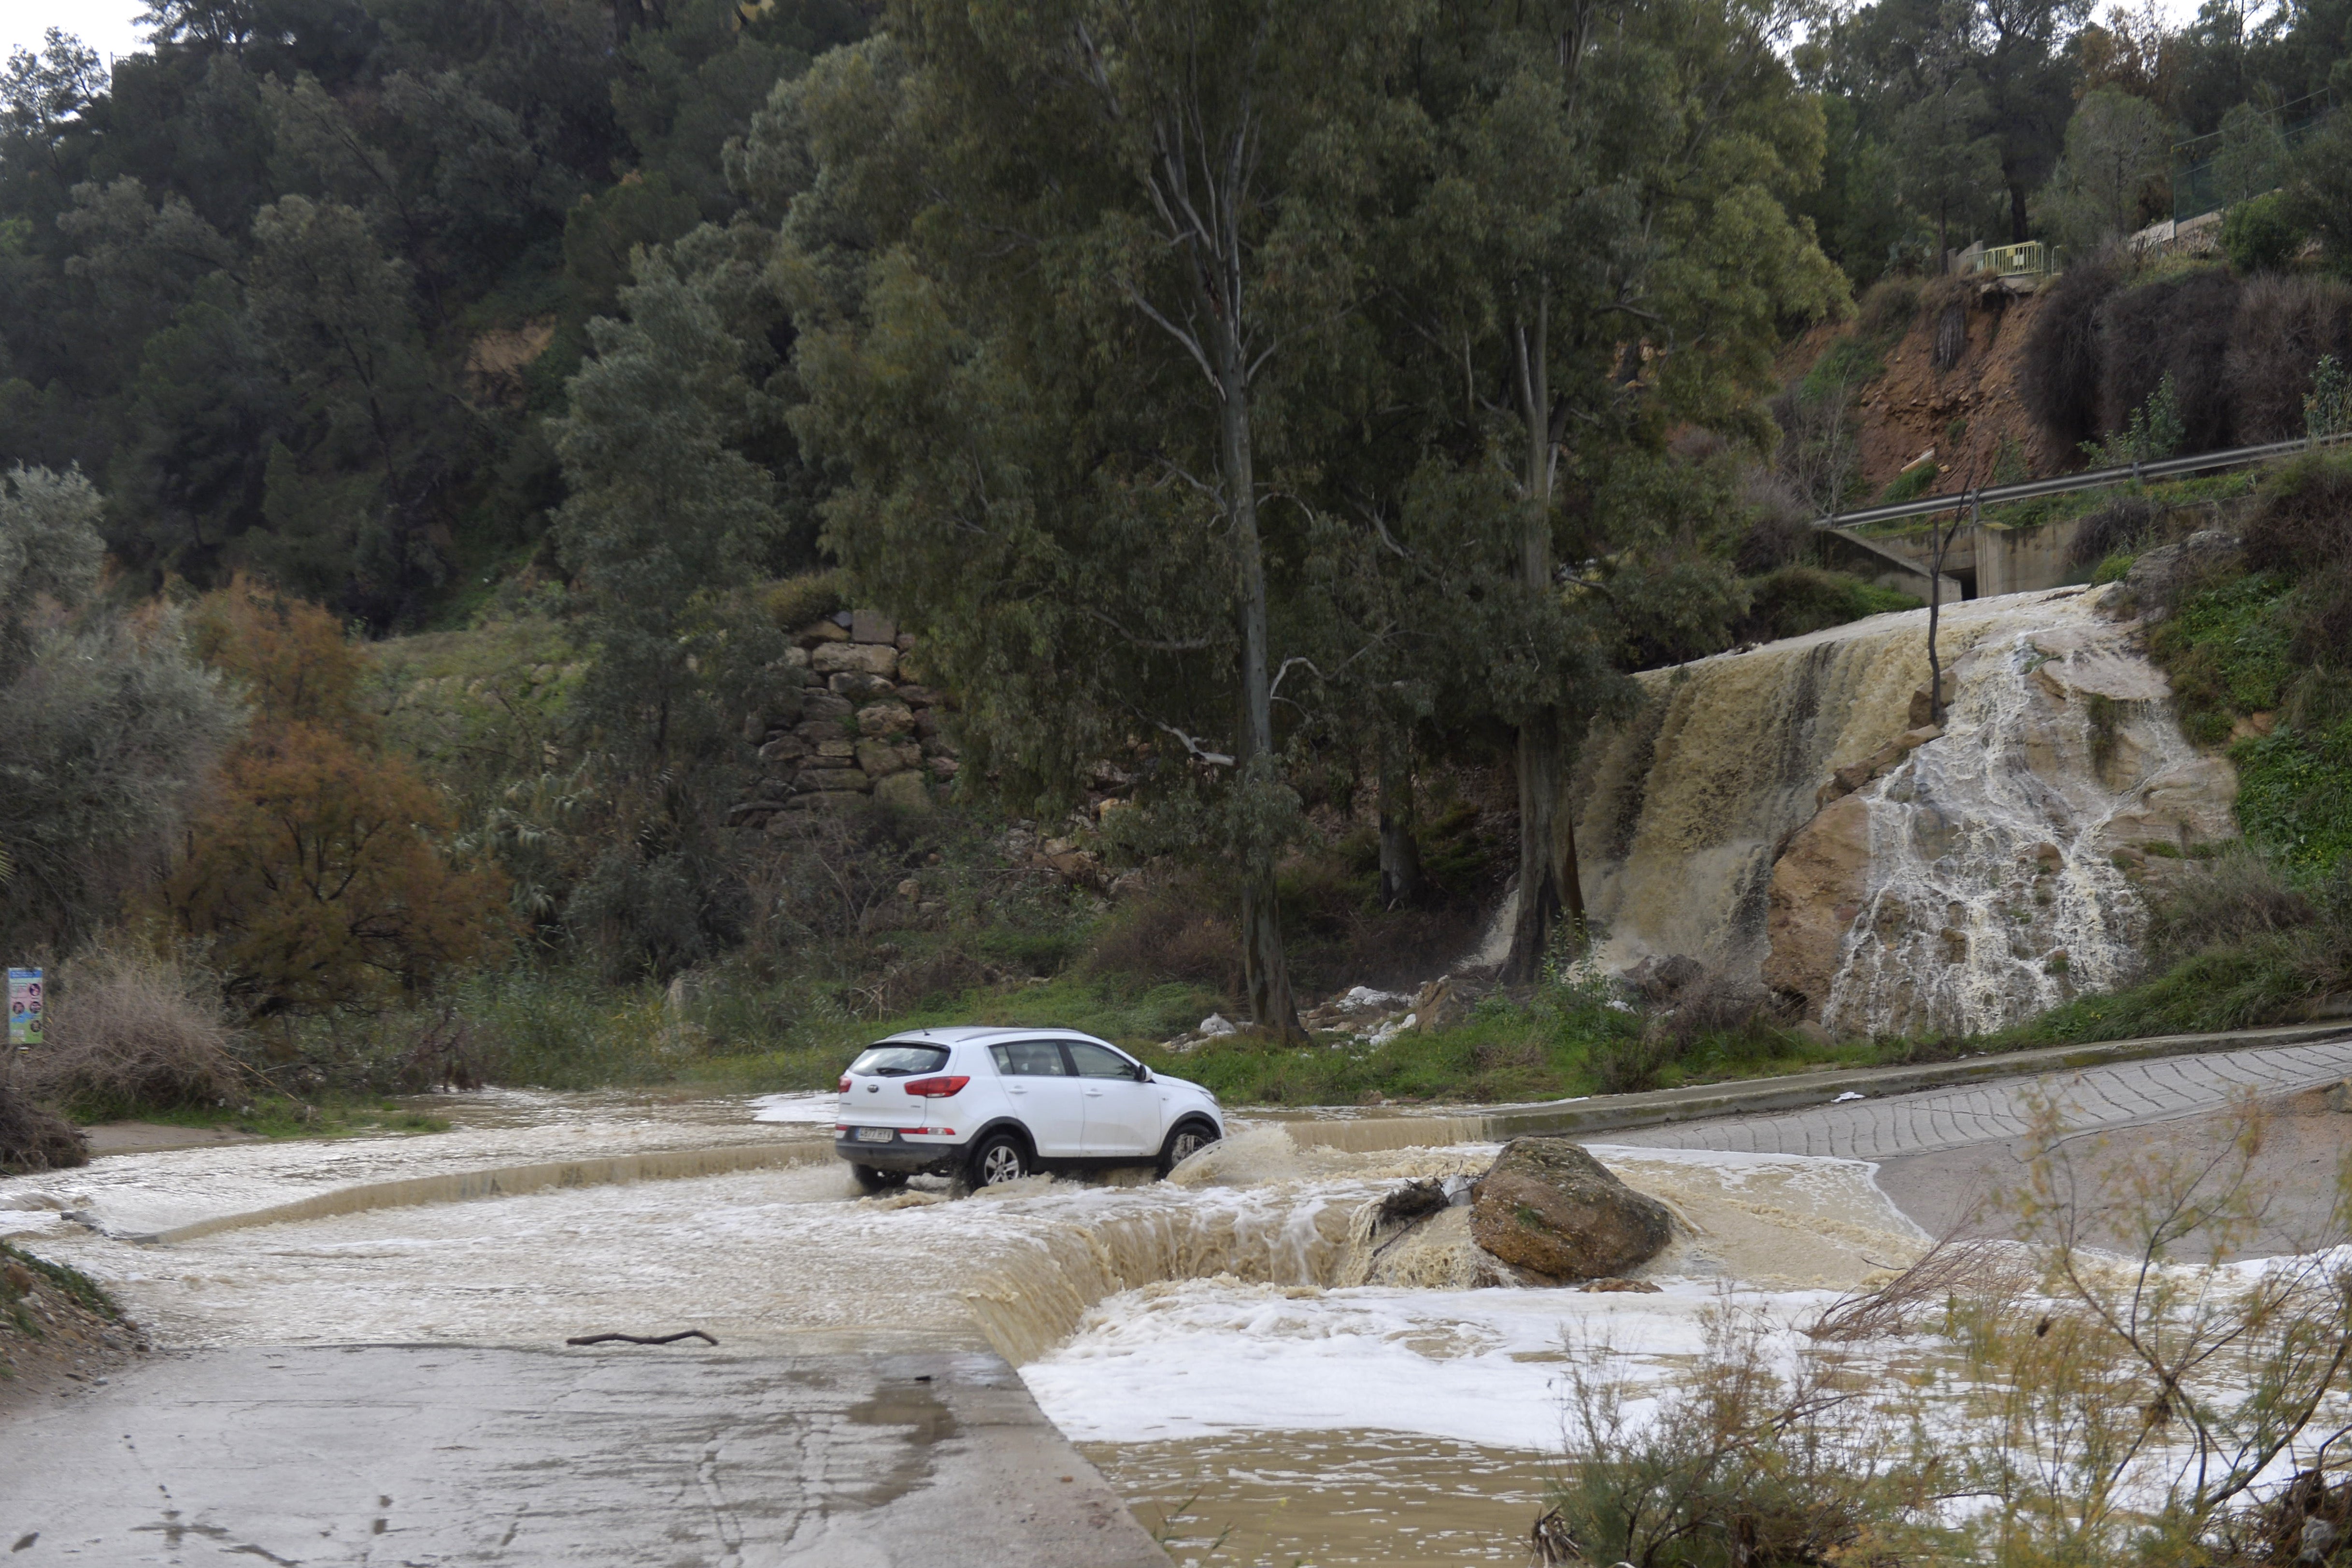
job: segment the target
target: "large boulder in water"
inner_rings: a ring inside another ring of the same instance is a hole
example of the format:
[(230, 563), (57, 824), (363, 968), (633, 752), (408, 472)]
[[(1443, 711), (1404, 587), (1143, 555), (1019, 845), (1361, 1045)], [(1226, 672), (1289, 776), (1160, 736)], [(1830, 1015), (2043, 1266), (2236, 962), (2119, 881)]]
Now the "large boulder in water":
[(1539, 1136), (1512, 1140), (1474, 1188), (1469, 1227), (1477, 1246), (1506, 1263), (1559, 1283), (1624, 1275), (1656, 1255), (1672, 1238), (1672, 1216), (1662, 1202), (1633, 1191), (1576, 1143), (1563, 1137)]

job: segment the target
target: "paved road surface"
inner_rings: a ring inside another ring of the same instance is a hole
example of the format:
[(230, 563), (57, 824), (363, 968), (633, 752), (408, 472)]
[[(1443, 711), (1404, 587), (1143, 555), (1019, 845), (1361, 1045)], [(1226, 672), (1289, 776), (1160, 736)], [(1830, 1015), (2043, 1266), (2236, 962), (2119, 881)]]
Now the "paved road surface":
[(1047, 1424), (1011, 1367), (991, 1354), (745, 1356), (689, 1346), (545, 1351), (441, 1345), (248, 1349), (158, 1354), (104, 1388), (0, 1426), (0, 1545), (9, 1564), (286, 1564), (430, 1568), (934, 1568), (943, 1563), (1051, 1568), (1166, 1568), (1167, 1559), (1095, 1470)]
[(1597, 1134), (1594, 1141), (1640, 1146), (1832, 1156), (1878, 1161), (2015, 1139), (2028, 1130), (2028, 1096), (2036, 1092), (2056, 1095), (2073, 1129), (2110, 1129), (2181, 1117), (2226, 1107), (2238, 1093), (2274, 1094), (2329, 1083), (2352, 1074), (2352, 1036), (2337, 1041), (2195, 1056), (2170, 1057), (1879, 1099), (1862, 1099), (1774, 1115), (1743, 1117)]

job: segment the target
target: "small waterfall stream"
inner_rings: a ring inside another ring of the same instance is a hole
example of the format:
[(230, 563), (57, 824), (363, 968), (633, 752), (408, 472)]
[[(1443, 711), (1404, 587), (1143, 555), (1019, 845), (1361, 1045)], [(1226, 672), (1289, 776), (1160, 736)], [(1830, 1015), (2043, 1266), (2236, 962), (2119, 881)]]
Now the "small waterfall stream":
[[(2234, 777), (2226, 762), (2197, 753), (2170, 718), (2168, 687), (2138, 651), (2138, 626), (2105, 615), (2106, 591), (2071, 588), (1967, 602), (1944, 610), (1938, 646), (1958, 683), (1943, 733), (1864, 786), (1868, 862), (1835, 910), (1844, 928), (1827, 998), (1814, 997), (1822, 1024), (1840, 1035), (1998, 1028), (2075, 994), (2127, 979), (2147, 920), (2141, 897), (2116, 862), (2155, 842), (2160, 854), (2233, 835)], [(1732, 974), (1759, 975), (1775, 941), (1769, 906), (1775, 864), (1816, 818), (1819, 790), (1839, 770), (1866, 761), (1909, 728), (1911, 698), (1927, 680), (1925, 611), (1892, 614), (1642, 677), (1646, 700), (1628, 722), (1590, 739), (1571, 785), (1587, 902), (1606, 933), (1601, 957), (1612, 969), (1680, 952)]]

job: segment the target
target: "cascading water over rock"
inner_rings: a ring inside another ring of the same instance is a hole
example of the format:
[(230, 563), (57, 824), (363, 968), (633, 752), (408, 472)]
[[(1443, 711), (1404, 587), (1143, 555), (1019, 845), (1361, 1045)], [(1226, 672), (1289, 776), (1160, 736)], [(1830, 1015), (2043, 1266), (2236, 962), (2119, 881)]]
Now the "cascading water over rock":
[[(1944, 611), (1939, 643), (1951, 688), (1941, 734), (1916, 730), (1910, 702), (1927, 679), (1925, 611), (1885, 616), (1643, 677), (1646, 700), (1632, 721), (1591, 739), (1575, 784), (1587, 903), (1608, 933), (1601, 958), (1612, 969), (1679, 952), (1728, 974), (1769, 982), (1839, 1035), (1996, 1029), (2077, 993), (2127, 979), (2145, 923), (2145, 905), (2127, 868), (2233, 836), (2234, 774), (2225, 761), (2198, 753), (2173, 722), (2165, 679), (2140, 653), (2138, 623), (2111, 616), (2112, 590), (2063, 589), (1963, 603)], [(1834, 799), (1840, 770), (1862, 786)]]

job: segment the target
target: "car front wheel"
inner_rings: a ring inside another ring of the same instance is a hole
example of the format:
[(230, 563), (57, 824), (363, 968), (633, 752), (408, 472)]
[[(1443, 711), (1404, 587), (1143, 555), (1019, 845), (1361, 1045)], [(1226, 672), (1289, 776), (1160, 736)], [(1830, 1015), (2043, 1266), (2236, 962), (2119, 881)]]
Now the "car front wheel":
[(1158, 1174), (1163, 1178), (1185, 1160), (1219, 1140), (1214, 1131), (1203, 1123), (1189, 1122), (1180, 1125), (1171, 1132), (1163, 1147), (1158, 1165)]
[(1033, 1173), (1034, 1166), (1021, 1140), (1008, 1132), (1000, 1132), (986, 1139), (973, 1153), (970, 1180), (972, 1187), (979, 1188), (1003, 1184), (1021, 1180)]

